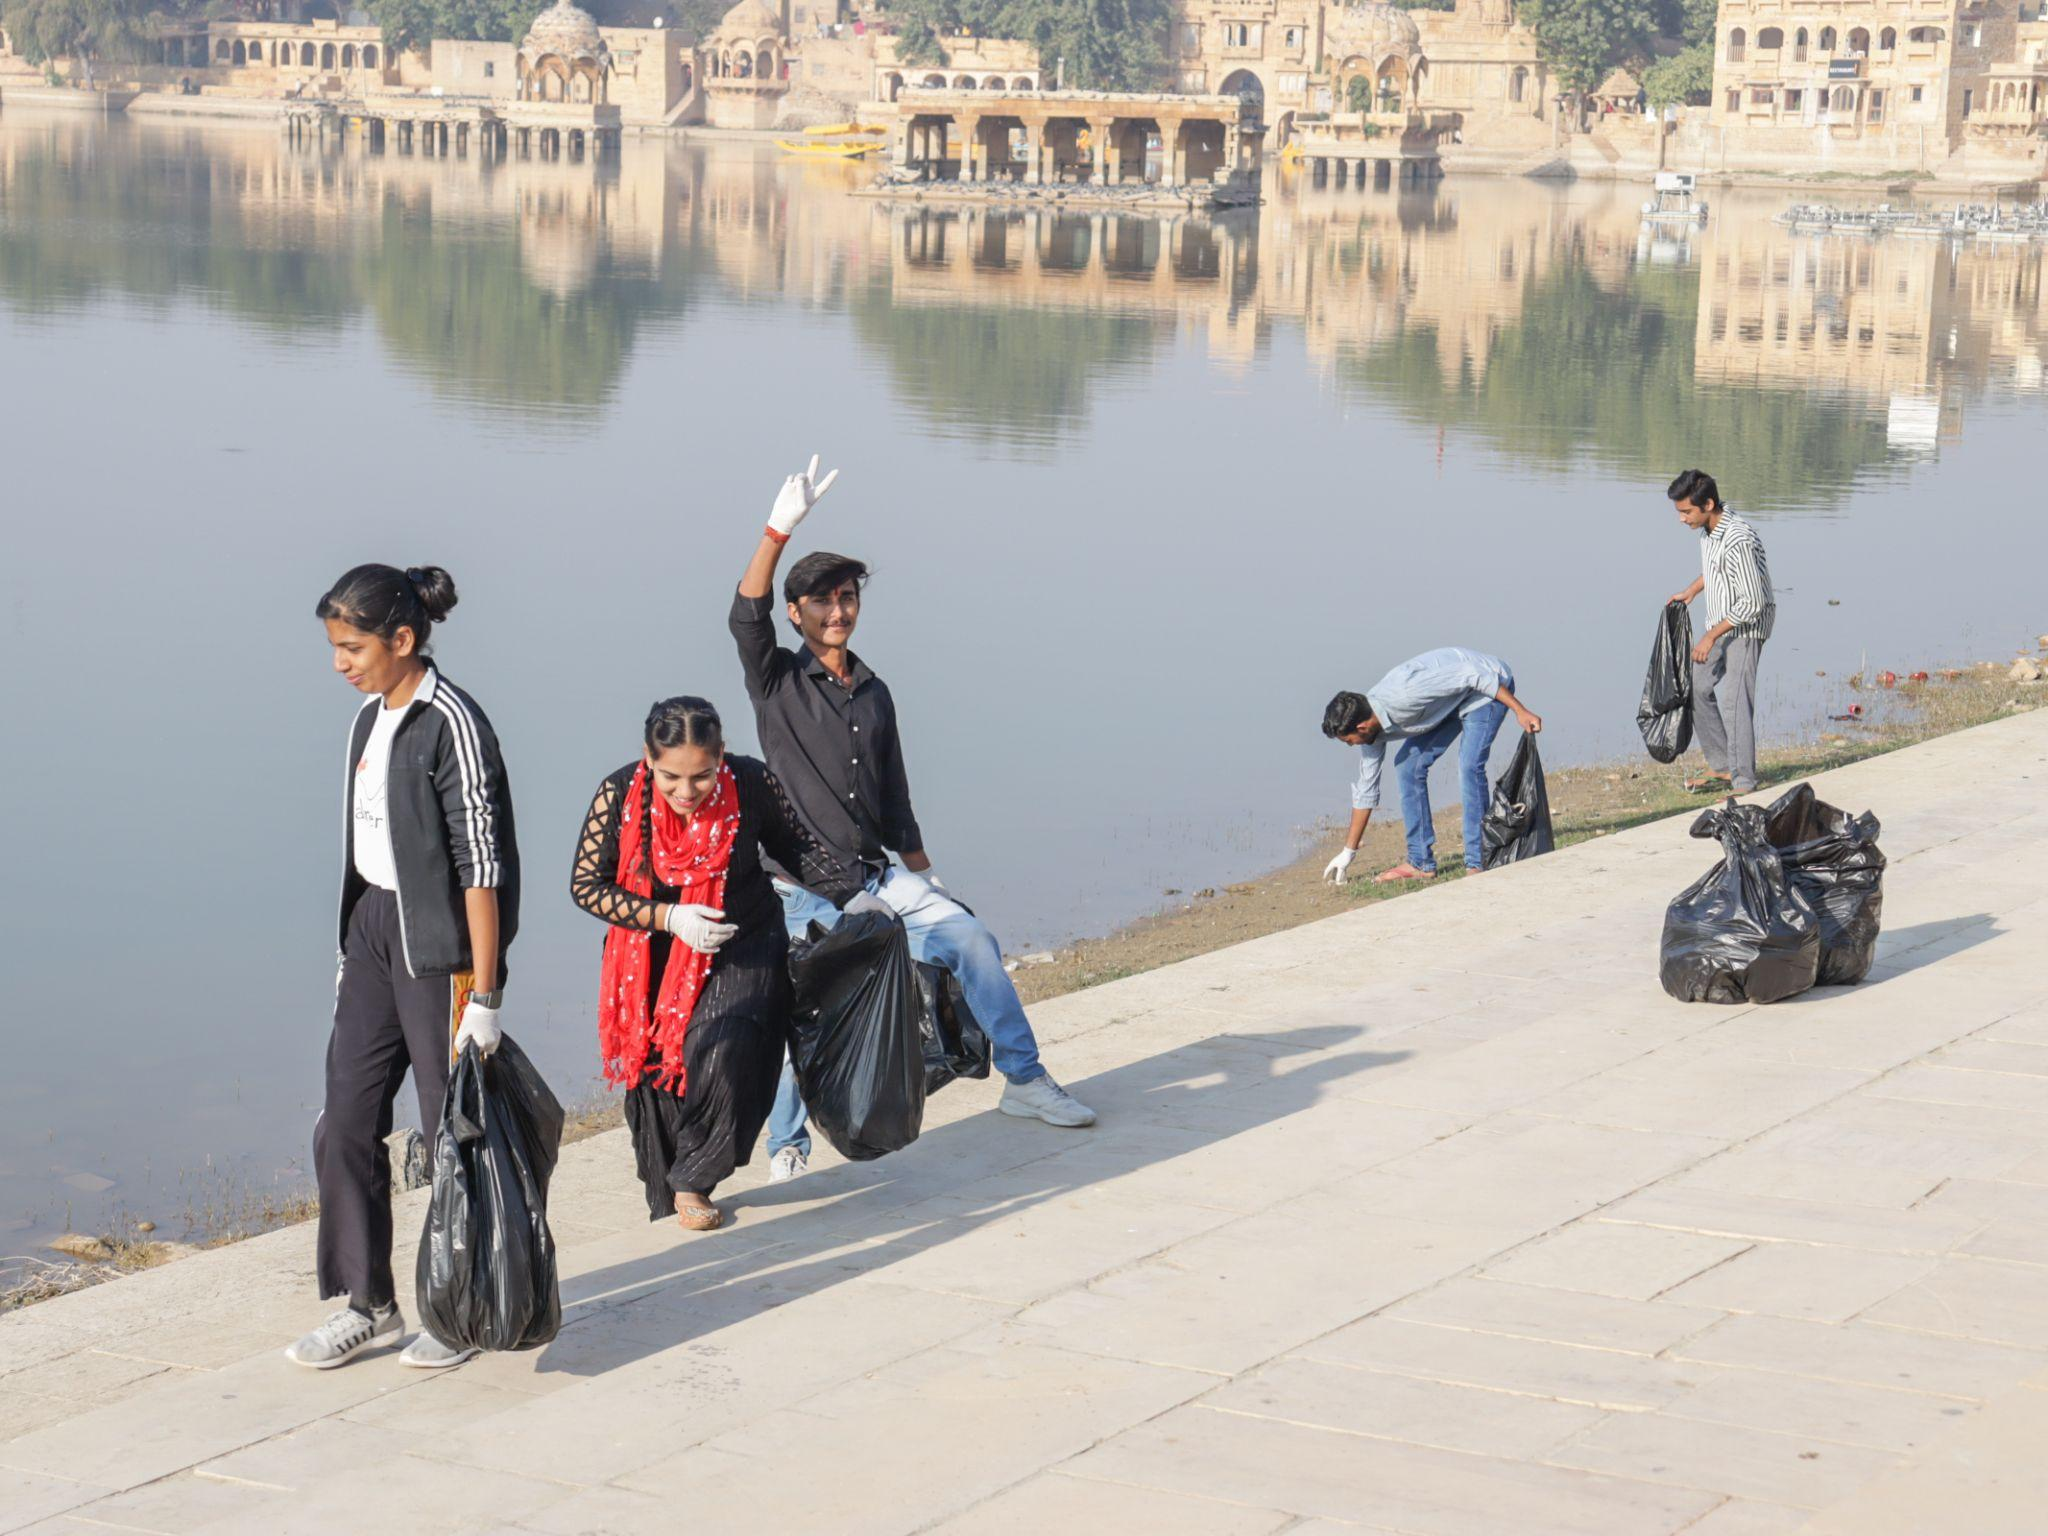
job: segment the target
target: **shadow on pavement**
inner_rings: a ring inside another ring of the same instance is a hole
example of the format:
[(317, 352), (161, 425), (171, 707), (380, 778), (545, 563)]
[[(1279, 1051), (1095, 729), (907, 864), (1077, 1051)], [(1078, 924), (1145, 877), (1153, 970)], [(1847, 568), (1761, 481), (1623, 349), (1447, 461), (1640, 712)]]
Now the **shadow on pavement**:
[[(539, 1370), (591, 1377), (709, 1334), (851, 1278), (876, 1275), (911, 1257), (1123, 1175), (1202, 1152), (1313, 1107), (1329, 1085), (1408, 1058), (1410, 1051), (1337, 1051), (1364, 1031), (1332, 1025), (1266, 1034), (1218, 1035), (1069, 1084), (1102, 1115), (1093, 1131), (1064, 1131), (988, 1111), (929, 1131), (908, 1148), (875, 1162), (837, 1165), (784, 1184), (760, 1186), (724, 1199), (729, 1226), (713, 1235), (683, 1236), (660, 1252), (563, 1280), (564, 1330), (539, 1358)], [(1198, 1191), (1151, 1196), (1187, 1209), (1202, 1205)], [(1236, 1217), (1240, 1209), (1216, 1202), (1217, 1225)]]

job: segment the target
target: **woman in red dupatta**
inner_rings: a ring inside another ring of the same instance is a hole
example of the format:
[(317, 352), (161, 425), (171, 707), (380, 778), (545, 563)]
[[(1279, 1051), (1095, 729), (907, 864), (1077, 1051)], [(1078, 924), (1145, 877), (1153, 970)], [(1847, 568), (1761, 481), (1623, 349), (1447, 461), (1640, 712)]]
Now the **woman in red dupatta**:
[(653, 1220), (673, 1214), (687, 1230), (709, 1231), (723, 1220), (710, 1198), (714, 1188), (748, 1160), (773, 1101), (789, 1028), (791, 996), (782, 905), (762, 864), (763, 851), (786, 873), (841, 906), (860, 886), (807, 831), (776, 780), (757, 759), (725, 755), (720, 717), (708, 701), (686, 696), (657, 702), (645, 722), (643, 758), (606, 777), (592, 801), (575, 857), (571, 891), (578, 906), (607, 922), (597, 1026), (606, 1080), (627, 1090), (625, 1110)]

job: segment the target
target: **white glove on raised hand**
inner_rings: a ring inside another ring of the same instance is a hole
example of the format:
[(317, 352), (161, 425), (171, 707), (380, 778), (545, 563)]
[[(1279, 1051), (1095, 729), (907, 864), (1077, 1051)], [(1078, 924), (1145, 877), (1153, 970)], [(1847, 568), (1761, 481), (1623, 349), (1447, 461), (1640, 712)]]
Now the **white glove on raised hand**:
[(1347, 880), (1349, 868), (1357, 856), (1357, 850), (1346, 847), (1341, 849), (1328, 863), (1324, 869), (1322, 878), (1332, 883), (1341, 884)]
[(454, 1045), (457, 1056), (466, 1044), (475, 1043), (481, 1055), (488, 1057), (497, 1049), (504, 1036), (498, 1022), (499, 1010), (481, 1005), (472, 998), (465, 1001)]
[(695, 904), (672, 904), (664, 926), (671, 935), (699, 954), (714, 955), (737, 931), (736, 926), (720, 922), (724, 915), (721, 909)]
[(822, 480), (817, 479), (819, 456), (814, 453), (805, 472), (787, 478), (777, 496), (767, 522), (768, 530), (785, 541), (835, 481), (839, 470), (828, 472)]

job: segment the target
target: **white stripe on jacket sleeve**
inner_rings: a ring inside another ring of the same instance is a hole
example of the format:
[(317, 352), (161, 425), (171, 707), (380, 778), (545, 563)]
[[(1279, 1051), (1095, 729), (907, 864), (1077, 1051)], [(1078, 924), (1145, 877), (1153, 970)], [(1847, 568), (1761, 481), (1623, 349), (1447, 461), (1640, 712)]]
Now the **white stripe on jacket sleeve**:
[(495, 813), (478, 732), (468, 704), (446, 686), (437, 691), (431, 704), (445, 717), (455, 749), (472, 865), (472, 888), (493, 888), (502, 883), (502, 868), (498, 853)]

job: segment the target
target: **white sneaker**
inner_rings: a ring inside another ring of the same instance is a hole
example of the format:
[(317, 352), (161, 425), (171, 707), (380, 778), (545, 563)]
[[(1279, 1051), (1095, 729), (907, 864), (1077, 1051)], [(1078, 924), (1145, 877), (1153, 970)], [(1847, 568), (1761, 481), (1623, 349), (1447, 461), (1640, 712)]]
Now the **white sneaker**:
[(1012, 1082), (1007, 1084), (997, 1107), (1002, 1113), (1021, 1118), (1035, 1118), (1056, 1127), (1079, 1128), (1091, 1126), (1096, 1122), (1096, 1113), (1067, 1092), (1047, 1073), (1022, 1084)]
[(285, 1349), (284, 1354), (288, 1360), (309, 1368), (323, 1370), (339, 1367), (368, 1349), (395, 1342), (404, 1330), (404, 1320), (395, 1306), (372, 1317), (347, 1307), (338, 1310), (316, 1328)]
[(399, 1358), (401, 1365), (422, 1369), (443, 1369), (459, 1365), (474, 1356), (478, 1351), (474, 1348), (455, 1349), (441, 1342), (430, 1333), (423, 1330), (402, 1352)]
[(768, 1178), (771, 1183), (784, 1182), (804, 1174), (807, 1170), (807, 1157), (803, 1150), (791, 1144), (778, 1150), (771, 1159)]

